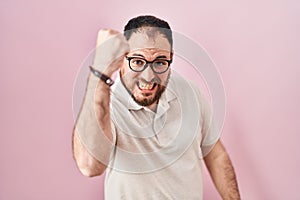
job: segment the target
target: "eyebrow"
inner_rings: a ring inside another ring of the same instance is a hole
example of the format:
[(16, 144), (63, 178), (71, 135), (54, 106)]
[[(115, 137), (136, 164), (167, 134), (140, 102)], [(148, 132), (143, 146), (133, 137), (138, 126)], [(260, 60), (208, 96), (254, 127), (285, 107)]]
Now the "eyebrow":
[[(154, 59), (162, 59), (162, 58), (166, 59), (168, 58), (164, 55), (160, 55), (162, 56), (158, 56)], [(137, 53), (133, 54), (132, 56), (136, 56), (146, 58), (141, 54), (135, 54)]]

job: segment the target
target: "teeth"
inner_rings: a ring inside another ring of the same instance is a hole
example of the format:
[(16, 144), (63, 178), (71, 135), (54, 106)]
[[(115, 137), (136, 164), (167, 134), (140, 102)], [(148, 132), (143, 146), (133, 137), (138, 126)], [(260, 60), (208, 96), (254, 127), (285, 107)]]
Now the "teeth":
[(146, 90), (150, 90), (154, 87), (154, 83), (149, 83), (139, 82), (139, 88), (142, 89)]

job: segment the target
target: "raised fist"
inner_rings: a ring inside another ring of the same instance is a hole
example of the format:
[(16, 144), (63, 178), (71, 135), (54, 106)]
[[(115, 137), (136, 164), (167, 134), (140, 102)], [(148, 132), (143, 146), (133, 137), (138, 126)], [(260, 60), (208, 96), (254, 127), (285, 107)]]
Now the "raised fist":
[(93, 65), (93, 67), (109, 76), (120, 68), (123, 62), (124, 57), (129, 51), (129, 46), (126, 39), (122, 34), (117, 31), (109, 29), (101, 29), (98, 33), (96, 50), (95, 51), (95, 55)]

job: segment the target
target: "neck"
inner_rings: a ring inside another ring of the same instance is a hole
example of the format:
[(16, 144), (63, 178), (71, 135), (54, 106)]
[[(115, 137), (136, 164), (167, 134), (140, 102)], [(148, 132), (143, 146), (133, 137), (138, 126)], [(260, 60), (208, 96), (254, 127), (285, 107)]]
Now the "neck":
[(156, 113), (158, 104), (158, 101), (157, 101), (152, 104), (146, 107), (148, 108), (154, 112)]

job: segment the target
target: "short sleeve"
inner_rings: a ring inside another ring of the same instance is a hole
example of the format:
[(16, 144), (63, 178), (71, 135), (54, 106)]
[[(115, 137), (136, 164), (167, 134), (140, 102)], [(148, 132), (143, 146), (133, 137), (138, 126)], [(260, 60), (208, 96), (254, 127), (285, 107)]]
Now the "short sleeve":
[(220, 137), (220, 132), (217, 128), (217, 126), (215, 120), (214, 121), (212, 110), (209, 104), (202, 93), (200, 91), (198, 87), (197, 86), (196, 92), (197, 90), (197, 95), (200, 103), (201, 115), (200, 123), (201, 129), (201, 141), (200, 148), (201, 146), (202, 156), (204, 157), (210, 152), (219, 139)]

